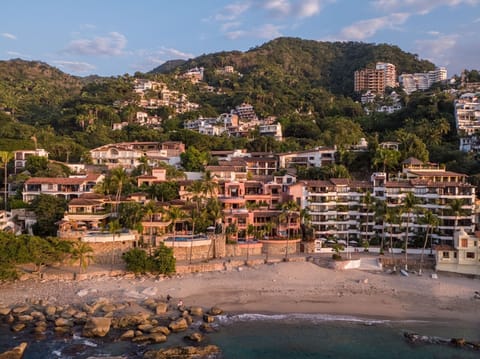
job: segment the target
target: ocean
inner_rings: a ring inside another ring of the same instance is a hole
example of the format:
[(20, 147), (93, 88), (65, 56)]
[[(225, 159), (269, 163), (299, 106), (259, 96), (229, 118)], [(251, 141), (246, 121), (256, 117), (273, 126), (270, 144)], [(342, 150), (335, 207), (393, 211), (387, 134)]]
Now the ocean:
[[(435, 321), (391, 320), (312, 314), (266, 315), (262, 314), (238, 314), (218, 317), (215, 325), (217, 332), (206, 335), (205, 344), (214, 344), (219, 346), (223, 353), (222, 358), (234, 359), (323, 358), (382, 358), (440, 358), (480, 358), (480, 351), (463, 348), (456, 348), (446, 345), (420, 344), (411, 344), (402, 336), (405, 331), (446, 338), (461, 337), (471, 341), (480, 342), (480, 324)], [(141, 346), (127, 342), (112, 341), (108, 339), (84, 339), (77, 333), (73, 337), (61, 338), (50, 332), (45, 340), (36, 340), (28, 333), (13, 333), (3, 323), (0, 327), (0, 353), (23, 341), (28, 341), (29, 345), (25, 354), (24, 359), (55, 359), (62, 358), (83, 359), (92, 356), (123, 356), (130, 359), (141, 358), (146, 350), (178, 345), (183, 343), (185, 332), (172, 335), (167, 343), (145, 346)]]

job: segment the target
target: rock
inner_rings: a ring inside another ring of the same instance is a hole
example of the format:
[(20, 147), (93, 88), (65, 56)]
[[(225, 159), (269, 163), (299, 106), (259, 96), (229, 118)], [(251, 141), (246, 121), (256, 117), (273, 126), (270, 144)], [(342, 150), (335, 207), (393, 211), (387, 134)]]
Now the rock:
[(157, 315), (163, 314), (167, 312), (168, 308), (168, 304), (166, 303), (158, 303), (155, 308), (155, 311)]
[(147, 323), (145, 324), (141, 324), (137, 326), (137, 329), (143, 332), (150, 332), (153, 327), (151, 324)]
[(161, 333), (151, 333), (147, 336), (149, 341), (155, 343), (162, 343), (167, 341), (167, 336)]
[(26, 312), (31, 308), (28, 306), (21, 306), (13, 308), (12, 313), (15, 314), (21, 314)]
[(16, 323), (18, 324), (14, 324), (11, 328), (12, 331), (15, 332), (19, 332), (25, 329), (26, 328), (26, 324), (24, 323)]
[(189, 310), (190, 315), (195, 316), (199, 316), (199, 317), (203, 316), (203, 308), (201, 307), (195, 306), (191, 306)]
[(59, 318), (54, 321), (56, 327), (73, 327), (74, 323), (71, 320), (63, 318)]
[(455, 345), (453, 346), (461, 347), (465, 346), (466, 342), (467, 341), (463, 338), (452, 338), (451, 340), (451, 344)]
[[(91, 291), (90, 289), (86, 288), (81, 290), (76, 293), (77, 296), (83, 297), (89, 294)], [(95, 289), (94, 291), (96, 291)]]
[(106, 313), (115, 311), (116, 310), (116, 306), (113, 304), (107, 304), (103, 306), (102, 306), (101, 310)]
[(90, 309), (92, 310), (92, 314), (100, 308), (106, 305), (111, 303), (109, 299), (105, 298), (99, 298), (90, 305)]
[(223, 310), (218, 307), (215, 306), (210, 309), (209, 314), (214, 316), (223, 314)]
[(23, 358), (24, 353), (27, 347), (27, 342), (23, 342), (16, 347), (12, 349), (0, 354), (0, 359), (19, 359)]
[(207, 358), (220, 354), (220, 348), (214, 345), (209, 345), (204, 347), (195, 347), (191, 346), (183, 347), (178, 347), (161, 349), (156, 351), (147, 351), (144, 355), (143, 359), (169, 359), (173, 358), (180, 359)]
[(199, 326), (199, 330), (200, 330), (205, 333), (211, 333), (215, 331), (208, 323), (203, 323)]
[(82, 335), (86, 337), (103, 337), (109, 332), (112, 320), (111, 318), (99, 317), (90, 317), (87, 321), (83, 329)]
[(51, 316), (55, 315), (56, 311), (56, 307), (51, 305), (50, 305), (46, 306), (46, 307), (44, 311), (45, 315), (50, 316)]
[(59, 326), (54, 328), (55, 333), (60, 334), (71, 334), (71, 327), (67, 326)]
[(5, 316), (9, 315), (11, 311), (12, 310), (8, 307), (0, 307), (0, 315)]
[(72, 318), (77, 312), (78, 311), (72, 308), (68, 308), (63, 311), (60, 316), (65, 319)]
[(142, 324), (146, 321), (147, 321), (150, 316), (148, 313), (138, 313), (140, 314), (132, 315), (128, 315), (118, 318), (113, 319), (112, 322), (114, 328), (123, 328), (132, 327), (137, 325)]
[(207, 323), (213, 323), (215, 320), (216, 319), (212, 316), (207, 314), (204, 314), (203, 317), (203, 321)]
[(190, 326), (193, 322), (193, 318), (188, 314), (187, 315), (183, 315), (183, 319), (184, 317), (185, 319), (186, 320), (188, 325)]
[(81, 319), (85, 319), (87, 317), (87, 313), (82, 311), (77, 311), (79, 312), (76, 312), (74, 316), (73, 315), (74, 319), (80, 320)]
[(120, 340), (129, 340), (135, 337), (135, 331), (133, 330), (127, 330), (127, 331), (123, 333), (120, 337)]
[(18, 320), (22, 322), (29, 322), (33, 320), (34, 319), (33, 316), (29, 315), (25, 314), (27, 315), (20, 315), (18, 316)]
[(38, 311), (34, 311), (29, 314), (34, 318), (38, 320), (45, 320), (45, 316), (42, 312)]
[(195, 332), (191, 334), (190, 335), (185, 337), (185, 338), (198, 343), (202, 341), (203, 341), (204, 337), (203, 334), (202, 334), (198, 332)]
[(168, 327), (171, 331), (175, 333), (178, 332), (188, 329), (188, 324), (186, 319), (184, 318), (180, 318), (170, 323)]
[(161, 333), (168, 336), (170, 334), (170, 330), (167, 327), (163, 326), (157, 326), (159, 327), (155, 327), (150, 330), (150, 333)]

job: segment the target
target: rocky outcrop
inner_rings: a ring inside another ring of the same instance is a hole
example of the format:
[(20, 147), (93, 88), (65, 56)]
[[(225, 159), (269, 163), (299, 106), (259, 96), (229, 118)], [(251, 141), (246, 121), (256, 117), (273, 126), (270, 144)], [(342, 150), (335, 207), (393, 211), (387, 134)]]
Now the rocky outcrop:
[(188, 329), (188, 324), (186, 319), (184, 318), (180, 318), (176, 320), (175, 320), (170, 323), (168, 327), (172, 332), (176, 333)]
[(409, 342), (414, 343), (421, 343), (441, 345), (448, 345), (460, 348), (465, 348), (477, 350), (480, 350), (480, 343), (466, 341), (464, 338), (452, 338), (450, 339), (433, 336), (426, 336), (411, 332), (404, 332), (404, 336)]
[(101, 317), (92, 317), (87, 320), (83, 329), (82, 335), (86, 337), (103, 337), (109, 332), (111, 324), (111, 318)]
[(24, 353), (27, 347), (27, 343), (26, 342), (22, 342), (21, 344), (14, 348), (10, 350), (0, 354), (0, 359), (19, 359), (23, 358)]
[(192, 359), (213, 358), (221, 354), (220, 348), (214, 345), (210, 345), (203, 347), (194, 347), (192, 346), (161, 349), (157, 351), (147, 351), (144, 355), (144, 359), (169, 359), (173, 358), (178, 359)]

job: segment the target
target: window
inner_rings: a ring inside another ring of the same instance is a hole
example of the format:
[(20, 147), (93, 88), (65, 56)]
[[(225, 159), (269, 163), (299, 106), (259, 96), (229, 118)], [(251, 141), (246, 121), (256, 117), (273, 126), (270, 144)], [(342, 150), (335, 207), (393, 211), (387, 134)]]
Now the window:
[(467, 252), (466, 254), (466, 258), (469, 259), (475, 259), (475, 253), (473, 252)]
[(443, 254), (443, 258), (450, 258), (450, 253), (448, 251), (444, 251)]
[(465, 248), (468, 247), (468, 239), (466, 238), (461, 238), (461, 247)]

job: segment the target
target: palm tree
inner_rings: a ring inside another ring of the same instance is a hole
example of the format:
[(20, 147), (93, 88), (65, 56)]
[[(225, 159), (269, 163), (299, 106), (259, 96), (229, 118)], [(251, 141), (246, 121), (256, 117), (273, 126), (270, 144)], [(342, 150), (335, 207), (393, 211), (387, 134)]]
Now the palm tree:
[(153, 245), (153, 220), (155, 215), (158, 211), (158, 208), (155, 202), (156, 201), (149, 201), (144, 207), (145, 214), (149, 217), (150, 221), (149, 236), (148, 246), (149, 250), (149, 254), (151, 255), (151, 248)]
[(423, 246), (421, 255), (420, 264), (419, 275), (423, 274), (422, 273), (423, 265), (424, 254), (427, 243), (429, 236), (431, 237), (433, 229), (439, 225), (440, 221), (438, 216), (434, 214), (431, 210), (426, 210), (428, 211), (425, 211), (424, 215), (421, 220), (425, 225), (426, 223), (426, 229), (425, 240)]
[[(217, 239), (217, 232), (216, 230), (218, 225), (222, 225), (222, 234), (226, 234), (222, 224), (223, 214), (222, 206), (220, 202), (217, 198), (210, 198), (206, 204), (207, 216), (212, 222), (215, 228), (215, 242)], [(210, 254), (211, 247), (215, 248), (214, 244), (211, 240), (207, 255), (207, 259), (209, 258)], [(217, 257), (214, 249), (213, 258)]]
[(404, 199), (403, 206), (403, 211), (407, 214), (407, 218), (405, 236), (404, 251), (405, 249), (405, 270), (408, 270), (408, 263), (407, 265), (408, 255), (407, 251), (408, 247), (409, 229), (410, 219), (411, 215), (413, 212), (417, 207), (418, 201), (413, 192), (408, 192), (405, 197)]
[(186, 213), (181, 209), (180, 208), (175, 206), (172, 206), (166, 210), (166, 218), (167, 220), (172, 222), (173, 232), (173, 241), (172, 245), (173, 251), (175, 247), (176, 235), (176, 224), (181, 221), (185, 220), (187, 217)]
[(390, 245), (391, 256), (392, 258), (393, 270), (396, 271), (395, 261), (393, 247), (393, 230), (394, 224), (400, 224), (400, 222), (401, 212), (399, 207), (387, 207), (385, 214), (385, 222), (389, 223)]
[(247, 228), (247, 234), (246, 238), (247, 244), (247, 252), (246, 259), (247, 263), (249, 259), (249, 255), (250, 249), (249, 251), (250, 242), (250, 238), (255, 232), (255, 228), (253, 224), (249, 224)]
[(310, 228), (310, 224), (311, 220), (310, 209), (306, 207), (300, 210), (300, 218), (302, 234), (302, 240), (307, 240), (307, 235)]
[(286, 218), (287, 224), (287, 243), (285, 251), (285, 261), (288, 260), (288, 251), (290, 235), (290, 226), (291, 218), (293, 214), (298, 212), (300, 208), (296, 201), (291, 200), (287, 202), (285, 202), (281, 205), (282, 215)]
[(458, 224), (458, 218), (464, 215), (465, 215), (466, 211), (463, 207), (465, 205), (465, 201), (463, 199), (459, 198), (455, 198), (450, 201), (450, 202), (448, 206), (451, 212), (454, 216), (455, 217), (453, 234), (452, 237), (452, 244), (454, 239)]
[(73, 261), (77, 261), (78, 259), (79, 265), (79, 272), (85, 271), (88, 266), (89, 265), (91, 260), (93, 260), (93, 250), (87, 243), (81, 242), (75, 242), (75, 243), (71, 251), (71, 257)]
[(192, 195), (192, 200), (196, 205), (197, 211), (201, 210), (200, 209), (200, 206), (203, 201), (204, 197), (203, 195), (205, 189), (203, 183), (200, 181), (193, 181), (187, 188), (187, 189)]
[(114, 245), (115, 241), (116, 234), (117, 234), (120, 232), (121, 228), (121, 226), (118, 220), (119, 219), (114, 220), (109, 223), (109, 231), (112, 235), (112, 267), (113, 269), (114, 262), (114, 258), (115, 252), (114, 248), (115, 244)]
[(125, 170), (121, 167), (116, 167), (118, 168), (114, 168), (111, 172), (111, 180), (112, 182), (117, 188), (114, 206), (114, 212), (117, 216), (118, 214), (118, 205), (120, 201), (123, 189), (123, 186), (127, 183), (128, 179), (128, 175), (127, 175)]
[(218, 183), (214, 181), (214, 180), (211, 175), (211, 171), (206, 171), (203, 177), (203, 181), (202, 184), (205, 196), (212, 197), (216, 192), (218, 187)]
[(12, 152), (4, 151), (0, 151), (0, 163), (3, 164), (4, 168), (4, 210), (7, 211), (8, 195), (8, 170), (7, 166), (11, 159), (13, 159), (13, 154)]
[(381, 242), (380, 249), (380, 254), (383, 254), (384, 247), (385, 233), (385, 217), (387, 209), (387, 205), (385, 201), (381, 200), (376, 200), (375, 203), (375, 216), (377, 220), (381, 222), (382, 226)]
[(374, 199), (372, 196), (371, 192), (366, 192), (365, 196), (363, 197), (362, 202), (365, 207), (366, 213), (366, 219), (365, 232), (365, 236), (364, 240), (367, 246), (369, 245), (369, 241), (368, 232), (369, 228), (370, 212), (374, 203)]

